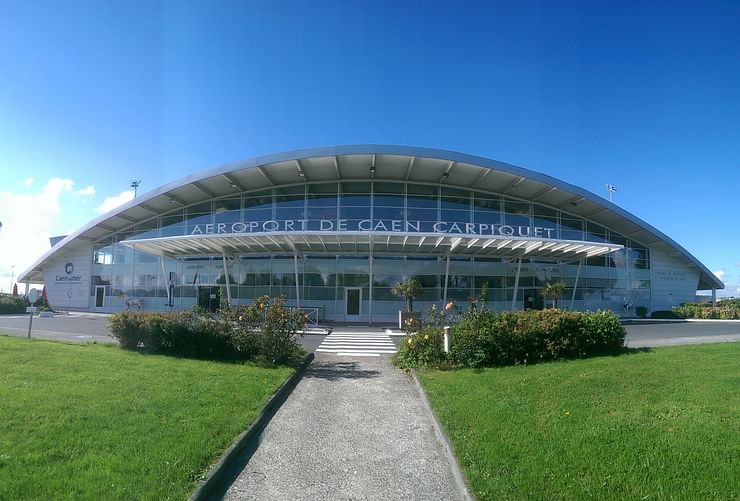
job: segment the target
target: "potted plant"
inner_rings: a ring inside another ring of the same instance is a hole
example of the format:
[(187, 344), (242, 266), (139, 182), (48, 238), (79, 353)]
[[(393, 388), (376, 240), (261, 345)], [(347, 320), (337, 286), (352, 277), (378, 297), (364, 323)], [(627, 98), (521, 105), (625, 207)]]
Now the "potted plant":
[(541, 292), (542, 296), (548, 299), (552, 300), (552, 304), (553, 308), (557, 308), (557, 301), (560, 296), (565, 292), (566, 287), (565, 283), (561, 282), (549, 282), (549, 281), (545, 283)]
[(406, 311), (399, 310), (399, 329), (405, 329), (407, 321), (416, 322), (420, 328), (421, 312), (413, 312), (413, 300), (417, 297), (421, 295), (422, 287), (419, 281), (415, 278), (411, 278), (406, 280), (396, 283), (390, 292), (399, 297), (403, 297), (406, 301)]

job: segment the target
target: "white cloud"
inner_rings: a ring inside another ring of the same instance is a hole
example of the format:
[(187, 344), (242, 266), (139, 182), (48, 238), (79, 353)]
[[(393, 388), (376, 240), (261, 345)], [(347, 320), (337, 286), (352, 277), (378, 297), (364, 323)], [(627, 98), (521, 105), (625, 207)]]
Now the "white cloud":
[(49, 239), (51, 228), (55, 225), (61, 214), (60, 200), (63, 194), (72, 192), (74, 184), (72, 180), (61, 178), (52, 178), (36, 193), (16, 193), (9, 191), (0, 191), (0, 221), (2, 225), (0, 232), (0, 290), (9, 291), (11, 287), (10, 282), (12, 273), (16, 276), (27, 268), (50, 247)]
[[(96, 191), (92, 184), (75, 191), (75, 182), (70, 179), (57, 177), (48, 180), (43, 186), (31, 178), (16, 184), (20, 189), (16, 192), (7, 186), (0, 187), (0, 222), (2, 226), (0, 230), (0, 291), (6, 292), (11, 290), (11, 274), (15, 278), (33, 264), (33, 262), (50, 249), (49, 237), (62, 234), (61, 229), (84, 222), (92, 216), (89, 209), (85, 209), (79, 202), (89, 198), (94, 199)], [(95, 210), (99, 212), (106, 212), (133, 198), (133, 191), (127, 191), (113, 197), (106, 198)]]
[(105, 213), (133, 199), (134, 197), (134, 190), (128, 190), (130, 191), (125, 191), (116, 196), (106, 198), (103, 203), (98, 206), (93, 210), (100, 213)]
[(90, 185), (82, 189), (75, 191), (75, 194), (81, 196), (87, 196), (94, 195), (96, 192), (94, 185)]
[(735, 266), (728, 266), (724, 269), (712, 272), (725, 284), (725, 288), (717, 291), (718, 297), (737, 296), (740, 291), (740, 267), (740, 263), (735, 263)]

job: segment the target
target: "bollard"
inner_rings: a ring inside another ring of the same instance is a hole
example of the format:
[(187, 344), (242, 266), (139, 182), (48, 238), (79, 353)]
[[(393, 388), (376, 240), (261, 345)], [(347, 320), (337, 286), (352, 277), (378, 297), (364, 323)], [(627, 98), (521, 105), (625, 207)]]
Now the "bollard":
[(32, 325), (33, 315), (37, 312), (37, 308), (35, 307), (26, 307), (26, 313), (30, 313), (29, 318), (28, 334), (27, 336), (29, 340), (31, 336)]
[(445, 325), (444, 330), (444, 352), (447, 353), (449, 352), (449, 333), (450, 327)]

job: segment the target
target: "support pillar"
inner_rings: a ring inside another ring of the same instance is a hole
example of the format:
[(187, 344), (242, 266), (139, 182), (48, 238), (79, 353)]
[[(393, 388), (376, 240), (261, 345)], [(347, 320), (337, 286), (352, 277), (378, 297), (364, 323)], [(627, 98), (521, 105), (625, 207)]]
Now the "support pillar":
[(223, 264), (227, 295), (227, 300), (230, 308), (232, 301), (230, 286), (229, 275), (227, 267), (227, 262), (225, 254), (223, 255), (222, 256)]
[(514, 289), (512, 297), (511, 306), (511, 310), (514, 311), (516, 306), (516, 298), (517, 300), (519, 282), (521, 267), (521, 257), (518, 260), (517, 270), (515, 278)]
[(717, 301), (716, 296), (716, 288), (712, 288), (712, 305), (715, 306), (716, 306)]
[(295, 281), (296, 303), (296, 307), (300, 310), (300, 287), (299, 280), (298, 259), (298, 255), (294, 253), (294, 271)]
[(25, 283), (25, 291), (24, 296), (28, 296), (29, 291), (30, 287), (30, 283), (27, 281)]
[(447, 304), (447, 299), (448, 283), (449, 271), (450, 257), (449, 254), (446, 258), (445, 274), (444, 281), (443, 295), (443, 299), (442, 310), (443, 308), (443, 311)]
[(372, 316), (373, 294), (373, 270), (374, 258), (372, 254), (370, 254), (369, 259), (369, 277), (368, 310), (368, 325), (372, 325)]
[(580, 260), (579, 263), (576, 277), (573, 290), (570, 306), (570, 311), (573, 311), (574, 303), (576, 295), (576, 291), (578, 286), (579, 279), (582, 267), (583, 261), (584, 260)]
[(160, 256), (160, 261), (163, 277), (163, 283), (165, 287), (167, 294), (167, 306), (169, 307), (173, 303), (172, 301), (168, 279), (168, 276), (165, 269), (163, 257)]

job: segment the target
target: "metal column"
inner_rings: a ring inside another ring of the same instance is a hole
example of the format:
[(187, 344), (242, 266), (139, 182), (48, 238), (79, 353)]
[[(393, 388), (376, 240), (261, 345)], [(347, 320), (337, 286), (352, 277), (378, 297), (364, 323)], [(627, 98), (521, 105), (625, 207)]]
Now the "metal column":
[(369, 295), (368, 302), (368, 325), (372, 325), (372, 315), (373, 293), (373, 268), (374, 258), (372, 254), (370, 254), (369, 259), (369, 290), (368, 297)]
[(163, 257), (160, 256), (160, 262), (162, 270), (163, 276), (163, 281), (167, 294), (167, 306), (172, 305), (172, 299), (170, 296), (170, 289), (169, 285), (168, 278), (164, 264)]
[(296, 303), (296, 307), (300, 310), (300, 289), (299, 280), (298, 259), (298, 255), (294, 253), (294, 271), (295, 281)]
[(448, 286), (449, 268), (450, 258), (449, 254), (446, 258), (445, 277), (443, 292), (443, 302), (442, 309), (446, 308), (447, 302), (447, 294)]
[(518, 261), (517, 271), (515, 279), (514, 288), (511, 304), (511, 310), (514, 311), (516, 304), (516, 300), (518, 292), (519, 281), (521, 268), (521, 258), (519, 258)]
[(573, 311), (574, 303), (576, 295), (576, 291), (577, 289), (583, 262), (583, 260), (579, 260), (579, 264), (578, 266), (577, 273), (575, 281), (571, 300), (570, 307), (570, 311)]
[(717, 301), (716, 298), (716, 288), (712, 288), (712, 305), (715, 306), (716, 306)]
[(228, 272), (226, 258), (225, 254), (222, 256), (224, 272), (225, 277), (227, 296), (227, 300), (230, 308), (232, 301), (230, 286), (229, 275), (229, 273)]

